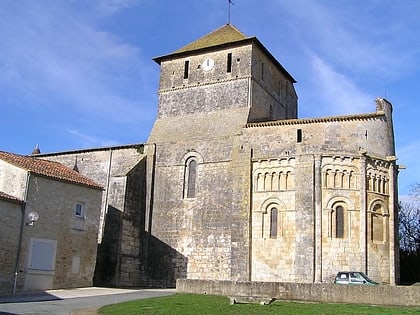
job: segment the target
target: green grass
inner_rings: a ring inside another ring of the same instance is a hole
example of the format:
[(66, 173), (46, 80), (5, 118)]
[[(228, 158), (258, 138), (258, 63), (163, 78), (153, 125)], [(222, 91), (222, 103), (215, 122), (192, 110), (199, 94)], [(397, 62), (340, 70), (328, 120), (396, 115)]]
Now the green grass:
[(275, 301), (269, 305), (247, 304), (238, 304), (230, 305), (228, 298), (220, 296), (189, 294), (176, 294), (170, 296), (139, 300), (106, 306), (100, 309), (99, 313), (105, 315), (115, 315), (146, 314), (150, 315), (175, 314), (192, 314), (196, 315), (203, 314), (236, 314), (240, 315), (255, 314), (299, 314), (324, 315), (369, 314), (391, 315), (400, 314), (420, 314), (420, 307), (393, 307), (339, 304), (309, 303), (303, 303), (279, 301)]

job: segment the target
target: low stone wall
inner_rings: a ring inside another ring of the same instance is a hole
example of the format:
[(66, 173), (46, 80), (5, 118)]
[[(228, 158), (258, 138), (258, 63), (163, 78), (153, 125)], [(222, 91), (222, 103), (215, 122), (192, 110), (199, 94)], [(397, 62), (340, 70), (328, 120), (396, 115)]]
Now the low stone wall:
[(189, 293), (206, 294), (227, 296), (231, 299), (231, 303), (267, 303), (273, 299), (282, 300), (288, 300), (314, 302), (363, 304), (378, 305), (420, 306), (420, 286), (394, 286), (384, 285), (374, 286), (356, 285), (358, 286), (327, 284), (297, 283), (259, 282), (210, 281), (183, 279), (178, 279), (176, 288), (178, 293)]

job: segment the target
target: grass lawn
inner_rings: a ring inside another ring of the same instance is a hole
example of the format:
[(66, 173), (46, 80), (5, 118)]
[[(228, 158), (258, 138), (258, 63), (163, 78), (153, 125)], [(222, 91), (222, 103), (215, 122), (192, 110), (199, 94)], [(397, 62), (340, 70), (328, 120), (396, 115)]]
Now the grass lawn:
[(135, 314), (192, 314), (196, 315), (201, 314), (236, 314), (240, 315), (255, 314), (297, 314), (301, 315), (308, 314), (314, 315), (351, 314), (378, 314), (382, 315), (409, 314), (420, 314), (420, 307), (392, 307), (342, 304), (306, 303), (275, 301), (269, 305), (247, 304), (238, 304), (230, 305), (228, 298), (220, 296), (189, 294), (176, 294), (171, 296), (139, 300), (106, 306), (100, 309), (99, 313), (105, 315), (118, 315), (122, 314), (126, 315)]

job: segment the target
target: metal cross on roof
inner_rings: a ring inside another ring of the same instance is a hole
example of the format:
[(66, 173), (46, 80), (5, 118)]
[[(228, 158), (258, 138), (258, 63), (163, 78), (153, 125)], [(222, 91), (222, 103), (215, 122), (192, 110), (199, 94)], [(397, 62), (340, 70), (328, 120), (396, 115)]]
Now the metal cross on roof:
[(231, 16), (231, 5), (235, 5), (232, 0), (228, 0), (228, 23), (226, 24), (230, 24)]

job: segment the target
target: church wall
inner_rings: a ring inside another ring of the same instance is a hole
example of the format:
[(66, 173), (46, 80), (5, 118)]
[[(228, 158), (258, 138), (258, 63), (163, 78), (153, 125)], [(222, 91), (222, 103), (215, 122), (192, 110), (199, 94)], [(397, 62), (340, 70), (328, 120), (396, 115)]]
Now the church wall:
[[(250, 71), (249, 67), (251, 63), (251, 45), (240, 47), (232, 47), (228, 49), (223, 49), (216, 52), (210, 52), (197, 55), (190, 55), (183, 58), (172, 60), (166, 60), (161, 62), (161, 71), (159, 91), (159, 102), (158, 117), (161, 118), (193, 113), (203, 113), (225, 108), (236, 107), (247, 107), (249, 102), (248, 96)], [(212, 58), (214, 61), (214, 67), (208, 71), (204, 71), (202, 65), (206, 58)], [(231, 54), (231, 69), (227, 71), (227, 64), (228, 54)], [(188, 76), (185, 75), (186, 62), (188, 62)]]
[[(154, 239), (174, 249), (169, 254), (170, 258), (166, 258), (167, 265), (151, 271), (154, 281), (158, 281), (160, 277), (165, 277), (163, 270), (175, 270), (174, 280), (178, 276), (194, 279), (247, 279), (248, 255), (247, 227), (249, 219), (249, 206), (242, 207), (248, 202), (241, 200), (241, 196), (248, 194), (249, 199), (249, 191), (244, 192), (241, 185), (233, 186), (233, 180), (242, 182), (242, 173), (249, 174), (249, 166), (234, 162), (242, 159), (249, 161), (249, 152), (239, 152), (233, 153), (232, 139), (215, 139), (211, 140), (157, 145), (154, 194), (151, 232)], [(197, 162), (195, 189), (195, 196), (189, 196), (187, 191), (188, 187), (188, 163), (192, 158)], [(158, 257), (150, 257), (149, 264), (154, 265)], [(183, 267), (175, 264), (183, 260)]]
[[(74, 151), (37, 155), (37, 157), (58, 162), (72, 169), (76, 164), (80, 173), (94, 180), (105, 188), (103, 192), (101, 217), (100, 228), (97, 242), (101, 242), (103, 225), (105, 218), (105, 210), (106, 204), (109, 200), (112, 206), (120, 211), (125, 211), (122, 207), (124, 203), (124, 185), (121, 178), (126, 174), (120, 174), (120, 170), (125, 169), (129, 170), (129, 165), (134, 165), (143, 158), (140, 150), (134, 145), (121, 147)], [(114, 180), (114, 185), (111, 185), (111, 189), (108, 191), (108, 183), (112, 177), (116, 177)]]
[(94, 280), (96, 285), (129, 286), (139, 285), (143, 275), (141, 244), (142, 240), (140, 236), (144, 230), (145, 200), (145, 171), (141, 161), (144, 157), (142, 153), (142, 145), (129, 145), (127, 146), (46, 154), (41, 154), (36, 157), (59, 162), (72, 169), (76, 164), (80, 173), (92, 179), (103, 186), (102, 201), (98, 239), (98, 257)]
[[(347, 270), (352, 270), (365, 271), (365, 256), (362, 249), (365, 238), (364, 231), (361, 226), (362, 222), (361, 217), (362, 213), (361, 208), (361, 181), (362, 181), (360, 168), (362, 167), (360, 157), (356, 155), (340, 156), (330, 156), (327, 154), (322, 157), (322, 166), (321, 170), (322, 186), (322, 278), (323, 282), (332, 282), (338, 271)], [(342, 207), (343, 211), (341, 228), (337, 226), (338, 214), (337, 207)]]
[(204, 138), (211, 139), (229, 139), (240, 130), (246, 123), (248, 115), (248, 108), (231, 108), (227, 109), (203, 114), (204, 115), (195, 114), (159, 119), (155, 122), (154, 126), (148, 140), (148, 143), (174, 143), (188, 142), (194, 140), (200, 140)]
[(367, 209), (367, 238), (368, 250), (367, 265), (368, 273), (374, 277), (378, 278), (387, 283), (391, 282), (389, 271), (386, 266), (390, 264), (391, 255), (389, 251), (390, 245), (390, 233), (394, 232), (390, 227), (392, 206), (390, 204), (392, 188), (390, 186), (391, 180), (389, 172), (390, 162), (372, 158), (367, 161)]
[(296, 193), (296, 245), (295, 262), (296, 266), (295, 277), (296, 281), (301, 282), (314, 282), (314, 250), (315, 246), (314, 233), (314, 196), (315, 192), (314, 175), (314, 157), (310, 154), (296, 155), (295, 187)]
[(165, 104), (159, 110), (159, 116), (162, 118), (167, 117), (184, 115), (198, 113), (206, 113), (222, 109), (233, 107), (247, 107), (248, 101), (248, 78), (242, 78), (240, 79), (232, 79), (221, 82), (217, 84), (195, 85), (177, 89), (176, 92), (172, 91), (168, 92), (161, 92), (159, 96), (159, 102)]
[(268, 121), (280, 119), (284, 119), (287, 115), (287, 109), (284, 103), (280, 101), (280, 99), (272, 94), (268, 93), (263, 87), (253, 80), (252, 82), (253, 88), (252, 99), (253, 99), (248, 120), (248, 122)]
[[(367, 271), (370, 276), (375, 279), (381, 279), (382, 282), (389, 283), (391, 281), (388, 267), (390, 263), (390, 252), (389, 250), (390, 246), (389, 233), (392, 233), (389, 224), (389, 215), (384, 208), (376, 213), (374, 211), (374, 207), (369, 207), (368, 209), (367, 226), (367, 245), (368, 243)], [(376, 201), (384, 205), (387, 205), (387, 198), (382, 195), (378, 196), (377, 194), (369, 193), (368, 196), (368, 203), (371, 204)], [(385, 214), (381, 212), (385, 210)]]
[[(295, 260), (296, 246), (295, 242), (296, 228), (296, 215), (294, 178), (295, 170), (295, 159), (281, 158), (270, 160), (258, 160), (253, 162), (253, 167), (252, 230), (252, 281), (291, 281), (295, 280)], [(272, 213), (273, 210), (277, 219), (275, 226), (271, 225)]]
[[(387, 154), (393, 153), (393, 140), (389, 137), (385, 118), (357, 119), (353, 121), (330, 121), (245, 129), (243, 138), (248, 140), (249, 145), (253, 150), (253, 159), (252, 248), (252, 280), (313, 282), (319, 273), (319, 281), (330, 282), (339, 270), (359, 270), (365, 272), (380, 282), (390, 282), (390, 255), (388, 218), (383, 213), (389, 204), (388, 195), (391, 187), (385, 188), (389, 181), (389, 164)], [(286, 230), (294, 237), (282, 236), (282, 241), (264, 237), (264, 212), (270, 210), (269, 204), (274, 200), (280, 205), (288, 215), (280, 215), (276, 225), (287, 224)], [(284, 163), (280, 161), (294, 161), (290, 174), (294, 175), (293, 191), (289, 192), (280, 190), (267, 192), (258, 191), (261, 185), (278, 185), (277, 172), (273, 165)], [(336, 206), (341, 204), (344, 209), (344, 236), (336, 236), (335, 216)], [(369, 154), (376, 156), (375, 168), (362, 163), (362, 157)], [(382, 204), (381, 213), (373, 216), (370, 209), (375, 204)], [(255, 173), (264, 163), (264, 170), (260, 175), (266, 179), (261, 180)], [(319, 188), (315, 183), (317, 176), (322, 180)], [(317, 202), (319, 203), (320, 217), (316, 217)], [(318, 171), (315, 166), (317, 158), (321, 163)], [(377, 188), (369, 188), (369, 180), (373, 182), (373, 176), (376, 182), (370, 186)], [(374, 192), (370, 193), (369, 189), (380, 189), (380, 193)], [(298, 141), (297, 130), (301, 130), (301, 139)], [(380, 239), (375, 241), (368, 240), (373, 237)], [(381, 232), (371, 231), (374, 227)], [(317, 235), (317, 225), (321, 231)], [(379, 171), (377, 165), (383, 165)], [(320, 240), (314, 237), (319, 234)]]
[(265, 121), (287, 119), (297, 118), (297, 96), (293, 84), (271, 60), (262, 50), (254, 46), (252, 61), (252, 76), (253, 80), (252, 95), (252, 109), (251, 107), (249, 122)]
[[(143, 160), (127, 174), (125, 184), (125, 193), (123, 197), (125, 211), (122, 217), (120, 237), (117, 241), (120, 244), (117, 257), (117, 263), (118, 269), (115, 281), (116, 285), (121, 286), (138, 286), (142, 285), (145, 278), (144, 261), (144, 245), (143, 241), (144, 235), (145, 219), (144, 215), (145, 211), (146, 187), (145, 178), (145, 160)], [(103, 251), (104, 254), (108, 255), (110, 254)]]
[[(252, 45), (246, 45), (241, 47), (231, 47), (227, 49), (222, 49), (215, 51), (209, 51), (198, 54), (193, 52), (189, 55), (183, 58), (175, 59), (166, 59), (161, 62), (160, 82), (159, 87), (160, 91), (171, 90), (187, 86), (205, 85), (211, 83), (238, 78), (248, 77), (251, 75), (250, 70)], [(214, 67), (208, 71), (204, 71), (202, 65), (206, 58), (210, 58), (214, 60)], [(232, 65), (230, 73), (227, 70), (227, 59), (230, 52), (232, 55)], [(188, 77), (185, 79), (185, 61), (188, 61)], [(166, 105), (162, 103), (159, 103), (159, 110)]]

